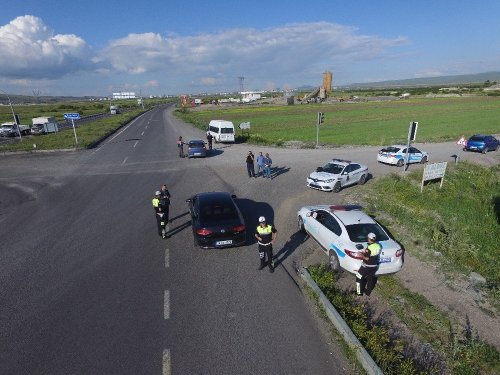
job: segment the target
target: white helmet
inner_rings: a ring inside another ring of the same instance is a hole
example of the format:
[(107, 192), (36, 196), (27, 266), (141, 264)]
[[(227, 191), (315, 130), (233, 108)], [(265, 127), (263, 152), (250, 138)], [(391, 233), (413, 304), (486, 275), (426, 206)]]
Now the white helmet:
[(264, 216), (260, 216), (262, 217), (259, 217), (259, 223), (261, 223), (266, 222), (266, 218)]

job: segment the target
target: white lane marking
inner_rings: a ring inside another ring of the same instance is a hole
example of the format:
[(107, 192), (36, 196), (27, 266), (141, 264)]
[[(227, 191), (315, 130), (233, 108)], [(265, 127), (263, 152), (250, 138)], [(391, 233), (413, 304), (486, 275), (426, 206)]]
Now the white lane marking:
[(121, 165), (124, 165), (126, 162), (128, 158), (129, 157), (125, 157)]
[(144, 115), (142, 115), (133, 120), (120, 131), (116, 134), (110, 139), (108, 141), (98, 148), (93, 152), (94, 154), (107, 144), (114, 140), (115, 138), (121, 134), (126, 130), (133, 124), (141, 117)]
[(165, 251), (165, 268), (169, 268), (170, 263), (169, 262), (169, 250), (168, 247)]
[(169, 290), (165, 290), (164, 293), (164, 319), (167, 320), (170, 318), (170, 294)]
[(141, 136), (143, 136), (145, 132), (143, 131), (141, 134)]
[(169, 349), (165, 349), (163, 352), (162, 362), (163, 366), (162, 375), (171, 375), (171, 358), (170, 351)]
[(135, 148), (139, 142), (140, 141), (136, 141), (133, 147)]

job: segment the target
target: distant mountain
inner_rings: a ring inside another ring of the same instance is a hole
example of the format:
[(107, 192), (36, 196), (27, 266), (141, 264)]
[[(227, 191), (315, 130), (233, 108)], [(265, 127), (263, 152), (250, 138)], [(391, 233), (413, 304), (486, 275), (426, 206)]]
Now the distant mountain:
[(354, 83), (343, 87), (354, 88), (382, 88), (405, 87), (428, 86), (450, 85), (465, 84), (483, 83), (488, 80), (491, 82), (500, 82), (500, 71), (495, 71), (493, 72), (489, 72), (474, 74), (460, 75), (444, 76), (420, 78), (411, 79), (395, 80), (366, 83)]

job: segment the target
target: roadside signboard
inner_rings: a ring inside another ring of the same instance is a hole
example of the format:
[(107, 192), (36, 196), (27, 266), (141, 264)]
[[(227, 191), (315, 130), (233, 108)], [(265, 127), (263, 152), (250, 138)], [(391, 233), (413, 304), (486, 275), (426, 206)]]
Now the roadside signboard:
[(250, 126), (250, 122), (242, 122), (242, 124), (241, 122), (239, 126), (241, 130), (245, 129), (250, 129), (251, 125)]
[(76, 120), (80, 119), (80, 114), (78, 113), (65, 113), (64, 116), (65, 119), (70, 120)]
[(426, 165), (424, 170), (423, 172), (423, 176), (421, 184), (421, 193), (423, 190), (424, 182), (427, 181), (437, 179), (441, 179), (440, 186), (441, 189), (443, 182), (447, 165), (447, 162), (442, 162), (440, 163), (435, 163)]
[(80, 118), (80, 114), (78, 113), (66, 113), (65, 112), (64, 117), (67, 120), (71, 120), (75, 138), (75, 143), (78, 144), (78, 141), (75, 127), (74, 122), (74, 120), (79, 120)]

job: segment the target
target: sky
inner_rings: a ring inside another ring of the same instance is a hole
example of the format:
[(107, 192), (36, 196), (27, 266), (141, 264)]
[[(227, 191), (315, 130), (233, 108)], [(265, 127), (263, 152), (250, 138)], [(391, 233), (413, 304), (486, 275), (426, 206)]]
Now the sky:
[(479, 73), (500, 70), (500, 1), (427, 0), (411, 1), (392, 0), (322, 1), (200, 0), (183, 1), (77, 0), (0, 0), (0, 91), (11, 94), (35, 95), (108, 96), (114, 92), (131, 91), (147, 95), (218, 93), (239, 91), (242, 76), (244, 91), (256, 90), (291, 89), (305, 85), (320, 86), (324, 71), (333, 72), (333, 86), (379, 81)]

